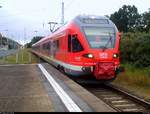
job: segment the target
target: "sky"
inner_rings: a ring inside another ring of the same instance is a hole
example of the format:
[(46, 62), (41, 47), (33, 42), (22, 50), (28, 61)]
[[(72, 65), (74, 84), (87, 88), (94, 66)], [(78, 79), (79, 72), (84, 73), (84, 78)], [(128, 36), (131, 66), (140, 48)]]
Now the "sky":
[(145, 12), (146, 10), (147, 12), (150, 7), (150, 0), (0, 0), (0, 6), (2, 6), (2, 8), (0, 8), (0, 33), (22, 44), (24, 44), (30, 42), (34, 35), (35, 36), (46, 36), (50, 34), (49, 26), (48, 22), (52, 21), (60, 23), (61, 21), (61, 3), (64, 2), (64, 10), (65, 22), (69, 21), (77, 15), (81, 14), (100, 15), (100, 16), (109, 15), (113, 13), (123, 6), (124, 5), (135, 5), (138, 9), (138, 11), (140, 14)]

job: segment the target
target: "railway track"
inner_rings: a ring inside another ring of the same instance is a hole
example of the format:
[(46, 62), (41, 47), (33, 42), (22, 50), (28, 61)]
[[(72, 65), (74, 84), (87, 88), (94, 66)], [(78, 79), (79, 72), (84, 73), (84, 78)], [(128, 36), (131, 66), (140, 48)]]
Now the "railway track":
[(116, 110), (116, 111), (121, 112), (150, 112), (150, 103), (145, 101), (144, 100), (139, 98), (136, 96), (132, 95), (127, 92), (124, 91), (113, 85), (109, 84), (95, 84), (97, 85), (89, 84), (91, 85), (87, 84), (81, 84), (81, 85), (96, 96), (102, 100), (107, 104)]

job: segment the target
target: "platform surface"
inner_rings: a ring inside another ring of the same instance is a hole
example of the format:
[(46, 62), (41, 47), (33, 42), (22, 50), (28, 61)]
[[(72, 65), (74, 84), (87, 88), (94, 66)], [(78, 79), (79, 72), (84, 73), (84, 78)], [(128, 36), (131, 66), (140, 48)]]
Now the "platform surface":
[[(33, 64), (35, 65), (0, 65), (0, 112), (69, 112), (68, 108), (66, 106), (51, 84), (46, 77), (40, 68), (38, 64)], [(81, 112), (113, 112), (116, 110), (114, 110), (102, 101), (79, 85), (65, 75), (61, 73), (53, 67), (46, 63), (42, 63), (43, 68), (46, 70), (59, 85), (66, 93), (79, 108), (80, 108)]]

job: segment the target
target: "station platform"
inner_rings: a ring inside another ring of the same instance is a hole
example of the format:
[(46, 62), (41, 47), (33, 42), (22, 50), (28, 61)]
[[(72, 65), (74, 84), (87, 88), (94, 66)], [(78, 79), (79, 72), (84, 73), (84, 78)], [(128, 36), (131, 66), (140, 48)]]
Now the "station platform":
[(69, 78), (65, 75), (61, 73), (56, 69), (50, 65), (46, 63), (42, 63), (41, 64), (37, 64), (15, 65), (0, 65), (0, 112), (115, 112), (115, 110), (110, 107), (91, 93)]

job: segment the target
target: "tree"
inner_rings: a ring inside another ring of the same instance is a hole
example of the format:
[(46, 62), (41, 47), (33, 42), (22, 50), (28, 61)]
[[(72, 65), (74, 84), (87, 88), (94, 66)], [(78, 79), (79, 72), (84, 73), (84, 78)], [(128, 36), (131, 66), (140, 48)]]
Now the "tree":
[(43, 38), (43, 36), (37, 36), (33, 37), (33, 39), (31, 40), (31, 44), (33, 44), (37, 42)]
[(145, 12), (139, 16), (141, 17), (137, 19), (136, 26), (136, 31), (145, 32), (150, 32), (150, 10), (147, 12)]
[(148, 32), (150, 31), (150, 11), (148, 12), (143, 13), (143, 24), (142, 22), (143, 26), (143, 27), (147, 33)]
[(118, 11), (113, 14), (111, 14), (110, 19), (115, 23), (119, 30), (119, 31), (124, 32), (133, 31), (136, 27), (138, 20), (140, 17), (140, 16), (137, 9), (133, 4), (133, 6), (127, 5), (123, 5), (123, 7), (118, 10)]
[(33, 44), (37, 42), (43, 38), (45, 36), (37, 36), (33, 37), (33, 38), (30, 43), (27, 43), (26, 46), (27, 48), (31, 48)]

